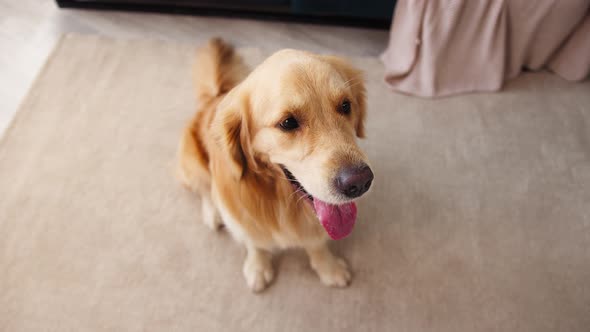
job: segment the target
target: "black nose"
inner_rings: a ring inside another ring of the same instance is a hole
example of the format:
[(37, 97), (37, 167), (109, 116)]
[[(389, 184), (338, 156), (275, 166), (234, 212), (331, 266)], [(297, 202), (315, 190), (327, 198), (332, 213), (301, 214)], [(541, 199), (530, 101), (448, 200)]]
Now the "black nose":
[(372, 171), (368, 165), (363, 164), (359, 166), (345, 167), (340, 170), (336, 178), (335, 185), (337, 190), (348, 198), (355, 198), (361, 196), (370, 188), (374, 175)]

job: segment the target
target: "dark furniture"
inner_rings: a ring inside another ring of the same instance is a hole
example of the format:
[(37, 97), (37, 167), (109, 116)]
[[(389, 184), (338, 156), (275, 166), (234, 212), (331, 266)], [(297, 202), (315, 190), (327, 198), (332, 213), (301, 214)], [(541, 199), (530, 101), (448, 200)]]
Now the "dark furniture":
[(254, 18), (261, 19), (298, 21), (314, 23), (381, 28), (389, 28), (393, 10), (395, 4), (395, 0), (306, 0), (56, 0), (60, 7), (101, 9), (110, 10), (124, 10), (188, 14)]

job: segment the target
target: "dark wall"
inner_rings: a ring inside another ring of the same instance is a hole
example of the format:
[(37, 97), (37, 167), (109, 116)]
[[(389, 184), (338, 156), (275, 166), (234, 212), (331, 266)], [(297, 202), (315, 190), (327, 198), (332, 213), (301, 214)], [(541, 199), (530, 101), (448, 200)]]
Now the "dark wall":
[(364, 0), (57, 0), (59, 7), (71, 7), (116, 10), (127, 10), (202, 15), (210, 15), (236, 17), (248, 17), (261, 19), (302, 21), (315, 23), (373, 27), (378, 28), (389, 28), (393, 10), (396, 0), (376, 0), (370, 1)]

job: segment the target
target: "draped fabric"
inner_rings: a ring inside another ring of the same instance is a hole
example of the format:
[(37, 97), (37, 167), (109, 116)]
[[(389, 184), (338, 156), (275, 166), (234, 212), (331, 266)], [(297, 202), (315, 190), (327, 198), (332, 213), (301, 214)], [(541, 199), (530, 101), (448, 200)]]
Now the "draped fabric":
[(434, 97), (477, 91), (496, 91), (501, 89), (504, 82), (517, 76), (525, 69), (534, 70), (547, 69), (567, 80), (578, 81), (585, 79), (590, 71), (590, 0), (541, 0), (537, 1), (517, 0), (483, 0), (479, 1), (459, 0), (399, 0), (395, 10), (388, 47), (381, 57), (386, 67), (386, 81), (394, 90), (419, 96)]

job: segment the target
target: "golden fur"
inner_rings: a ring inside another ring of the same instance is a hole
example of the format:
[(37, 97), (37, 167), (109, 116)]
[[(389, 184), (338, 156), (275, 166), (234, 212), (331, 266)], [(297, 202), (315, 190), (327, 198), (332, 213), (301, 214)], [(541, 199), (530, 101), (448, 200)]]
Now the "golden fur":
[[(333, 191), (330, 180), (341, 165), (367, 161), (355, 141), (355, 136), (364, 137), (365, 91), (361, 73), (342, 59), (293, 50), (279, 51), (270, 57), (250, 74), (240, 58), (231, 47), (219, 39), (214, 39), (198, 52), (194, 78), (199, 105), (195, 116), (185, 130), (181, 139), (178, 157), (179, 175), (182, 182), (201, 196), (204, 223), (214, 228), (224, 224), (232, 235), (246, 246), (248, 253), (243, 271), (248, 284), (255, 292), (264, 289), (273, 278), (270, 251), (278, 248), (299, 247), (307, 249), (312, 265), (324, 283), (334, 286), (346, 286), (350, 280), (350, 273), (344, 261), (333, 256), (326, 245), (327, 235), (318, 221), (311, 204), (296, 193), (279, 165), (287, 166), (311, 195), (335, 204), (346, 201)], [(284, 118), (292, 115), (301, 121), (301, 130), (286, 133), (277, 126)], [(340, 114), (334, 110), (343, 97), (351, 101), (353, 111), (347, 115)]]

